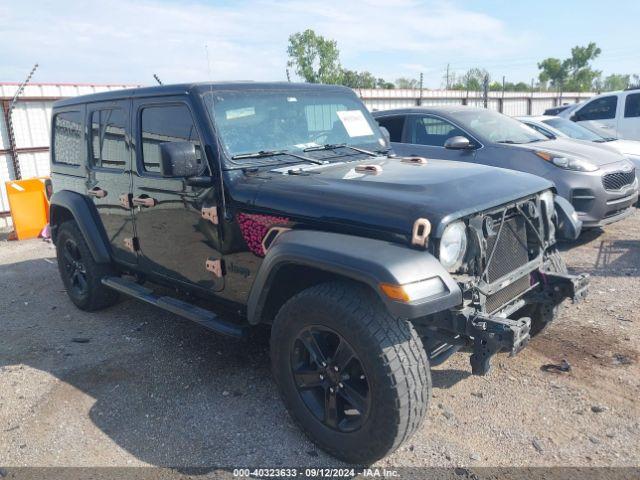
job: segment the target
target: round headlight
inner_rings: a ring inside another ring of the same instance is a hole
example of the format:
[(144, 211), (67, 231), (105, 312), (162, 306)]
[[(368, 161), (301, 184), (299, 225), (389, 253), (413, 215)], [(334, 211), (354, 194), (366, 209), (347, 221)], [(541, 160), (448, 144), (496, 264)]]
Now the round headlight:
[(439, 255), (439, 259), (442, 265), (449, 271), (454, 271), (459, 267), (463, 260), (467, 249), (467, 240), (466, 227), (463, 222), (456, 222), (447, 226), (444, 231), (440, 242)]

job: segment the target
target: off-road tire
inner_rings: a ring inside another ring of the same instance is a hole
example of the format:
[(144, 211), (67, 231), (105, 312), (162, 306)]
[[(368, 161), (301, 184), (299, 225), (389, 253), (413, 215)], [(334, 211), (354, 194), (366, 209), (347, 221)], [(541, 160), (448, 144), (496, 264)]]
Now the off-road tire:
[[(60, 275), (68, 295), (72, 302), (79, 308), (86, 311), (97, 311), (108, 307), (116, 303), (119, 297), (117, 292), (103, 285), (101, 281), (103, 277), (114, 275), (114, 268), (109, 264), (96, 263), (90, 251), (84, 238), (75, 221), (71, 220), (65, 222), (60, 225), (56, 243), (58, 267)], [(66, 264), (64, 249), (73, 244), (76, 248), (78, 257), (77, 261), (83, 268), (86, 281), (86, 289), (80, 293), (73, 285), (73, 281)]]
[[(334, 456), (352, 464), (369, 464), (394, 451), (420, 427), (426, 414), (431, 394), (431, 378), (428, 360), (422, 343), (412, 324), (405, 320), (397, 320), (391, 317), (378, 297), (366, 287), (351, 283), (338, 281), (313, 286), (297, 294), (285, 303), (274, 320), (270, 345), (273, 374), (290, 415), (305, 434), (322, 449)], [(330, 428), (313, 416), (301, 398), (293, 378), (291, 353), (299, 331), (316, 325), (327, 327), (339, 333), (350, 345), (356, 353), (369, 382), (370, 406), (365, 420), (357, 431), (344, 433)]]
[[(560, 304), (554, 306), (547, 304), (534, 304), (528, 306), (523, 309), (522, 314), (531, 318), (531, 327), (530, 334), (532, 338), (542, 333), (548, 326), (558, 315)], [(546, 267), (549, 271), (566, 274), (568, 271), (565, 263), (559, 251), (555, 247), (546, 254)]]

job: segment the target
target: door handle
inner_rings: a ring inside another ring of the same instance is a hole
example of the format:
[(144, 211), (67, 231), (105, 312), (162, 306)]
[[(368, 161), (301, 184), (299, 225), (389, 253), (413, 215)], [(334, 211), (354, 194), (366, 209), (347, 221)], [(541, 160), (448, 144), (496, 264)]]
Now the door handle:
[(87, 195), (99, 198), (103, 198), (107, 196), (107, 191), (102, 189), (99, 187), (95, 187), (87, 191)]
[(132, 204), (136, 206), (140, 206), (147, 207), (147, 208), (155, 206), (157, 202), (154, 198), (145, 196), (146, 197), (140, 196), (138, 197), (133, 197), (132, 200)]

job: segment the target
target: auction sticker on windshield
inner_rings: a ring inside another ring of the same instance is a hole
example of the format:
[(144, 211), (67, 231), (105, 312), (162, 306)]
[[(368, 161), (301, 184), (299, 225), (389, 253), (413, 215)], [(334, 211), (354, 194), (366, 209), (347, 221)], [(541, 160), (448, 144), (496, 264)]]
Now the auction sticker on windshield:
[(347, 110), (345, 111), (337, 111), (336, 113), (343, 124), (349, 136), (353, 137), (370, 136), (374, 134), (369, 124), (363, 114), (361, 110)]

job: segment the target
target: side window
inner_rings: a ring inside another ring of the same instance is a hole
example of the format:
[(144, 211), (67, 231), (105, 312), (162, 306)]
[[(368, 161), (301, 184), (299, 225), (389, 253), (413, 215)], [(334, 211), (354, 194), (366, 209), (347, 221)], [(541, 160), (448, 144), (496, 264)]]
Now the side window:
[(465, 133), (452, 124), (445, 120), (440, 118), (428, 116), (414, 116), (413, 119), (414, 124), (411, 130), (411, 143), (432, 146), (444, 147), (446, 140), (454, 136), (465, 135)]
[(625, 112), (624, 116), (627, 118), (640, 117), (640, 93), (635, 93), (633, 94), (629, 94), (626, 99), (625, 104)]
[(126, 157), (127, 153), (125, 139), (126, 116), (124, 110), (119, 109), (108, 109), (93, 111), (91, 114), (91, 153), (90, 157), (92, 166), (97, 167), (120, 169), (124, 168), (126, 164)]
[(581, 109), (577, 113), (577, 120), (581, 121), (590, 120), (595, 120), (614, 119), (616, 115), (617, 96), (607, 96), (592, 101), (588, 103)]
[(82, 148), (83, 139), (82, 138), (82, 121), (80, 111), (69, 111), (56, 114), (54, 118), (53, 159), (54, 163), (77, 166), (81, 164)]
[(381, 117), (376, 119), (379, 125), (386, 128), (390, 134), (390, 138), (392, 142), (402, 142), (402, 134), (405, 120), (406, 116), (387, 116), (385, 117)]
[(160, 152), (159, 145), (166, 142), (192, 142), (195, 146), (199, 164), (204, 167), (202, 148), (195, 125), (188, 107), (183, 104), (178, 105), (170, 105), (147, 107), (142, 110), (141, 119), (141, 133), (142, 163), (143, 169), (147, 172), (160, 173)]

